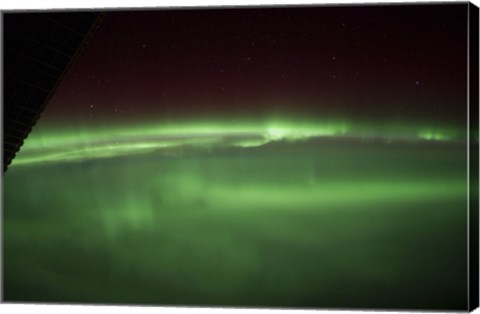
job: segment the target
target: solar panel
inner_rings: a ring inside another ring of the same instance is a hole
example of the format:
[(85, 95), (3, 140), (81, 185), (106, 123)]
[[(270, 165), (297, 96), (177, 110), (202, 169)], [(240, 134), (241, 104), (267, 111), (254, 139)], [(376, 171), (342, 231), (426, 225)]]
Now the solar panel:
[(3, 45), (4, 49), (3, 66), (4, 71), (3, 100), (4, 107), (3, 128), (3, 163), (5, 172), (42, 112), (58, 84), (78, 54), (85, 45), (101, 21), (102, 14), (95, 12), (37, 12), (33, 13), (3, 13)]

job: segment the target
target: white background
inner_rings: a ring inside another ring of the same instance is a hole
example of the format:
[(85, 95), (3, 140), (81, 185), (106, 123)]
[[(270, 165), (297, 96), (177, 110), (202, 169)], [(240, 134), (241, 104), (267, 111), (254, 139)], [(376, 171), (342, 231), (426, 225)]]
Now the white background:
[[(283, 4), (308, 4), (363, 3), (408, 3), (421, 2), (426, 3), (434, 1), (415, 1), (407, 0), (399, 1), (371, 0), (326, 0), (322, 1), (280, 0), (179, 0), (175, 1), (171, 0), (114, 0), (78, 0), (70, 1), (48, 0), (37, 1), (25, 0), (1, 0), (0, 5), (0, 10), (25, 9), (56, 9), (79, 8), (113, 8), (187, 6), (223, 6)], [(193, 313), (202, 314), (210, 313), (217, 314), (260, 314), (327, 313), (332, 312), (340, 314), (349, 313), (381, 314), (388, 312), (374, 311), (348, 311), (292, 310), (280, 309), (276, 310), (272, 309), (235, 309), (201, 308), (147, 307), (111, 306), (67, 305), (34, 305), (0, 304), (0, 313), (5, 314), (16, 313), (37, 313), (41, 314), (46, 313), (58, 314), (63, 313), (73, 314), (82, 313), (92, 313), (96, 314), (105, 313), (128, 314), (138, 313), (141, 314), (158, 313), (163, 314), (189, 314)], [(476, 5), (480, 7), (480, 0), (471, 1)], [(479, 313), (480, 309), (474, 312)]]

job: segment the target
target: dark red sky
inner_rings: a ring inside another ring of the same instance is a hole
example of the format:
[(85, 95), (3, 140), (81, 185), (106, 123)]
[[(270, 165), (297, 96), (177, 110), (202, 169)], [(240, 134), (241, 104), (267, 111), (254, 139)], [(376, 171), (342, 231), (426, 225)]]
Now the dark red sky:
[(163, 119), (186, 116), (212, 116), (235, 115), (258, 116), (279, 112), (319, 115), (330, 114), (374, 121), (393, 118), (407, 121), (422, 120), (445, 121), (461, 125), (466, 120), (467, 48), (467, 4), (438, 5), (340, 6), (265, 8), (173, 10), (109, 12), (87, 47), (69, 71), (43, 116), (46, 121), (92, 119), (111, 121), (137, 116)]

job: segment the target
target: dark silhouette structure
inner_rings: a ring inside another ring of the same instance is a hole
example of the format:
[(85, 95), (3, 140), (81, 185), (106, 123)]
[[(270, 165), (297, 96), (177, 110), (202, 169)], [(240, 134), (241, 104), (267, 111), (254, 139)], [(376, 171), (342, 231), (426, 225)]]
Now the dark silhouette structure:
[(3, 19), (3, 99), (4, 108), (3, 121), (3, 167), (5, 172), (42, 112), (61, 79), (100, 23), (103, 14), (94, 12), (47, 12), (9, 13), (3, 12)]

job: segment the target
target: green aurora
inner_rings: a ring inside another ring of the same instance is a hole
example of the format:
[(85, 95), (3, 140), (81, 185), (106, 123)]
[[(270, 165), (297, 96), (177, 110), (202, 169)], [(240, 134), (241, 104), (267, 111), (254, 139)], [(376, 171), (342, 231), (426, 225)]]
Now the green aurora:
[[(388, 5), (221, 7), (118, 10), (102, 9), (101, 24), (93, 28), (49, 97), (47, 105), (3, 177), (3, 301), (10, 302), (246, 307), (448, 311), (463, 312), (468, 309), (469, 221), (468, 204), (476, 200), (473, 145), (478, 148), (478, 125), (474, 120), (474, 74), (470, 69), (473, 6), (468, 2), (446, 4)], [(11, 70), (5, 74), (5, 100), (26, 111), (45, 92), (41, 90), (64, 58), (61, 54), (76, 35), (60, 27), (77, 21), (63, 12), (7, 13), (4, 25), (19, 48), (12, 47), (4, 57)], [(30, 39), (15, 30), (17, 26), (39, 37), (32, 45), (47, 44), (43, 49), (28, 49)], [(43, 66), (19, 64), (14, 57), (39, 59)], [(11, 127), (26, 122), (12, 110)], [(48, 26), (42, 32), (39, 20)]]
[(369, 126), (341, 121), (313, 121), (285, 119), (278, 118), (264, 121), (241, 122), (235, 121), (178, 122), (171, 123), (161, 122), (154, 124), (128, 127), (90, 128), (84, 131), (59, 129), (45, 131), (40, 128), (34, 138), (28, 140), (18, 158), (14, 160), (15, 165), (50, 162), (59, 162), (78, 161), (99, 158), (105, 158), (163, 150), (167, 152), (173, 148), (189, 146), (193, 147), (210, 149), (221, 146), (238, 147), (244, 148), (261, 146), (276, 141), (293, 142), (325, 137), (346, 138), (360, 139), (364, 141), (379, 139), (389, 142), (396, 141), (416, 142), (421, 141), (457, 141), (466, 139), (466, 132), (455, 128), (415, 127), (395, 124), (380, 126)]
[(10, 301), (201, 305), (233, 306), (461, 309), (466, 305), (466, 234), (467, 196), (466, 142), (459, 130), (389, 125), (370, 127), (342, 122), (314, 123), (275, 120), (264, 123), (167, 123), (133, 127), (91, 128), (82, 132), (49, 129), (40, 124), (27, 141), (4, 178), (4, 248), (5, 300)]

